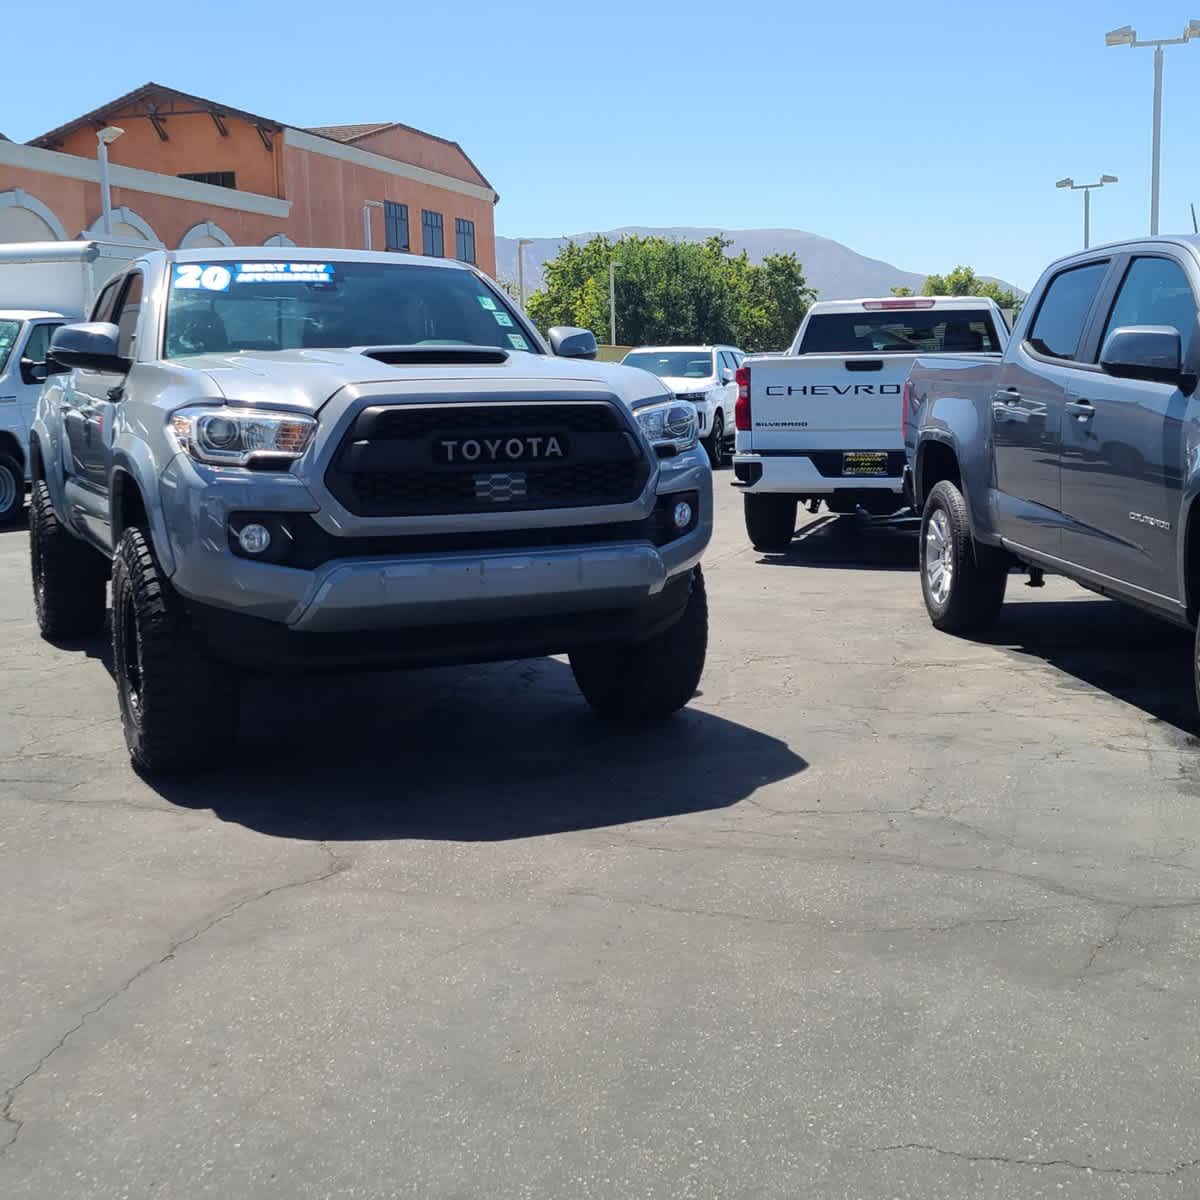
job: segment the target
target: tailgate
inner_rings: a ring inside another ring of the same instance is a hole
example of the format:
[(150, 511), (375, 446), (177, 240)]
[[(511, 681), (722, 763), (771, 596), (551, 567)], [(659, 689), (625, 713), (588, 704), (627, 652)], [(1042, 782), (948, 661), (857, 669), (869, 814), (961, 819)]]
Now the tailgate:
[(902, 450), (900, 409), (903, 386), (917, 354), (810, 355), (767, 357), (746, 360), (750, 369), (751, 428), (749, 448), (756, 451), (814, 449), (854, 450), (863, 449)]

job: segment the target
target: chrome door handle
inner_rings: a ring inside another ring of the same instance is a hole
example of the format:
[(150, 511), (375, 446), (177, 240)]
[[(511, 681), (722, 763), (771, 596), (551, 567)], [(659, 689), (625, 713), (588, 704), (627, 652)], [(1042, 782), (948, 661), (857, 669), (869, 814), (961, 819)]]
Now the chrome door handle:
[(993, 394), (992, 399), (993, 403), (999, 402), (1008, 405), (1016, 404), (1021, 402), (1022, 398), (1019, 392), (1014, 387), (1003, 391), (999, 391)]
[(1065, 402), (1065, 410), (1075, 416), (1078, 421), (1082, 422), (1090, 420), (1095, 414), (1095, 410), (1092, 404), (1086, 400), (1080, 399)]

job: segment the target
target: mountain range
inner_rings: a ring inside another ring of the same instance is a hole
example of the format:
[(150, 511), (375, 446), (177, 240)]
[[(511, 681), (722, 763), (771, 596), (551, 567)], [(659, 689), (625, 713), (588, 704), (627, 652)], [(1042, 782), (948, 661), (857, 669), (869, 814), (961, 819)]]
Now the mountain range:
[[(613, 240), (625, 235), (660, 236), (678, 240), (699, 241), (720, 233), (733, 242), (728, 252), (736, 255), (744, 249), (752, 262), (759, 262), (768, 254), (795, 252), (803, 267), (806, 278), (821, 299), (845, 299), (866, 296), (887, 296), (893, 287), (906, 286), (919, 293), (927, 276), (898, 268), (888, 263), (863, 256), (842, 243), (805, 231), (793, 229), (724, 230), (720, 228), (627, 226), (605, 232), (603, 236)], [(567, 241), (585, 242), (596, 234), (582, 233), (554, 238), (533, 238), (525, 250), (526, 289), (528, 295), (542, 286), (544, 264), (555, 257)], [(496, 237), (497, 277), (515, 282), (518, 277), (516, 238)], [(999, 280), (1001, 286), (1024, 296), (1023, 291)]]

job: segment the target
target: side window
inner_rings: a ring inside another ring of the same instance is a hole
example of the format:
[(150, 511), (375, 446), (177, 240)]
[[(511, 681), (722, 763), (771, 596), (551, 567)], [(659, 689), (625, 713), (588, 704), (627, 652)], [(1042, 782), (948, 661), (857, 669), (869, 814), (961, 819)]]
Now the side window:
[(93, 306), (90, 320), (94, 322), (111, 321), (112, 307), (119, 287), (123, 277), (119, 277), (110, 282), (102, 289)]
[(731, 352), (724, 351), (720, 351), (720, 363), (722, 368), (727, 369), (731, 371), (735, 371), (737, 365)]
[(46, 323), (34, 327), (27, 342), (23, 357), (34, 363), (43, 363), (47, 360), (49, 343), (53, 333), (61, 325)]
[(1036, 352), (1059, 359), (1072, 360), (1076, 358), (1087, 318), (1109, 266), (1106, 261), (1066, 270), (1054, 277), (1045, 293), (1027, 339)]
[(1172, 327), (1180, 333), (1182, 352), (1185, 358), (1197, 334), (1197, 304), (1184, 270), (1173, 260), (1155, 257), (1140, 257), (1133, 260), (1128, 269), (1108, 319), (1101, 344), (1115, 328), (1135, 325)]
[(118, 328), (118, 353), (127, 359), (132, 357), (137, 324), (142, 298), (142, 276), (140, 272), (134, 272), (129, 277), (129, 281), (120, 302), (115, 322)]

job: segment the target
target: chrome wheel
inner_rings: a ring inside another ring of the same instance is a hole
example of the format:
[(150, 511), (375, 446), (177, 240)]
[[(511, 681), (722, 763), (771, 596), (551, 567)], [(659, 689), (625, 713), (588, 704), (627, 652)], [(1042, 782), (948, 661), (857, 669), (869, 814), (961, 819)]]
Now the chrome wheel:
[(948, 599), (953, 585), (954, 567), (950, 521), (944, 509), (938, 508), (930, 516), (925, 533), (925, 575), (930, 596), (938, 606), (944, 605)]
[(16, 505), (18, 494), (18, 481), (10, 468), (0, 463), (0, 517), (6, 514)]

